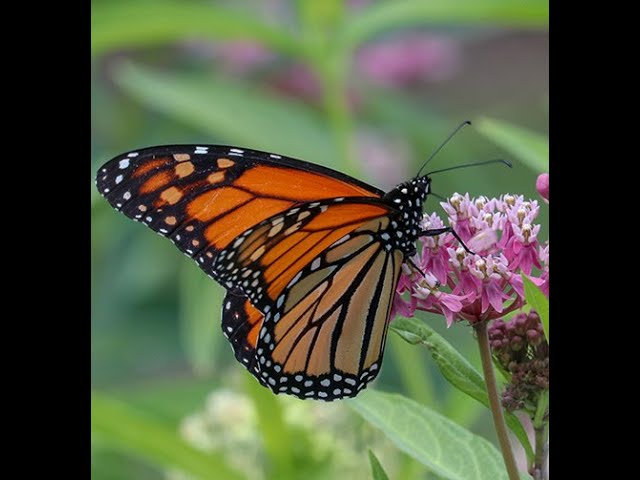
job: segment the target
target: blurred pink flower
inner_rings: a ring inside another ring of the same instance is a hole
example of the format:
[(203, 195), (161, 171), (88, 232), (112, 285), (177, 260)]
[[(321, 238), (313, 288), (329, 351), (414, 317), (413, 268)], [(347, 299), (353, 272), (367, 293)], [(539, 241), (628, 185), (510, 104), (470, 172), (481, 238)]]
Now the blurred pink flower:
[(278, 92), (285, 95), (305, 100), (311, 103), (319, 103), (322, 97), (322, 86), (319, 80), (311, 70), (302, 64), (292, 64), (289, 68), (279, 69), (278, 73), (269, 82), (272, 88)]
[(217, 45), (216, 52), (221, 67), (231, 74), (244, 75), (274, 60), (276, 55), (268, 50), (259, 43), (247, 40), (240, 40), (236, 41), (230, 41)]
[(417, 33), (413, 33), (401, 37), (365, 46), (358, 53), (356, 59), (356, 67), (363, 74), (370, 78), (373, 82), (390, 87), (400, 87), (413, 85), (425, 81), (438, 81), (448, 78), (454, 71), (458, 63), (458, 52), (455, 44), (446, 39)]

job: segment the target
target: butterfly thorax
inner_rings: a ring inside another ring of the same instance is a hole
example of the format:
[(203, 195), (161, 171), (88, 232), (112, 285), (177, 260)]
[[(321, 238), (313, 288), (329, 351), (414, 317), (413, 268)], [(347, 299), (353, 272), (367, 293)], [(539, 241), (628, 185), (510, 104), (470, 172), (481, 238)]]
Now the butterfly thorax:
[(430, 190), (430, 185), (431, 179), (426, 176), (422, 176), (403, 183), (397, 186), (386, 194), (383, 198), (384, 201), (398, 210), (398, 214), (396, 218), (392, 223), (394, 230), (393, 246), (403, 252), (407, 258), (416, 253), (415, 242), (422, 232), (421, 223), (423, 216), (423, 212), (422, 208)]

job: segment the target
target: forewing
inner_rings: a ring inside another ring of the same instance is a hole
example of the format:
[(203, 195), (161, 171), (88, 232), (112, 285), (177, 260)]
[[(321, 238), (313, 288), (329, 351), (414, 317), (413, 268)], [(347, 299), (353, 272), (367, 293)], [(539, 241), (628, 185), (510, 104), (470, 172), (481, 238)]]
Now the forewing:
[(282, 156), (246, 149), (222, 146), (177, 145), (149, 148), (124, 154), (114, 158), (99, 169), (96, 180), (97, 188), (113, 207), (132, 219), (142, 222), (160, 234), (171, 239), (182, 252), (194, 258), (202, 257), (201, 266), (206, 258), (212, 258), (244, 232), (272, 216), (290, 209), (298, 203), (341, 197), (362, 197), (379, 198), (383, 192), (348, 176), (320, 166)]

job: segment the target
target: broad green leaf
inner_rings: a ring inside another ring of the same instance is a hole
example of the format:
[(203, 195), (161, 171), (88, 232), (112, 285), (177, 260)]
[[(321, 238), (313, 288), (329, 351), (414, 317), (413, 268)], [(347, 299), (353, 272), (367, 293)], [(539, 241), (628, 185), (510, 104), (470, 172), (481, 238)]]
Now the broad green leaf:
[[(489, 402), (483, 377), (452, 345), (425, 323), (415, 318), (408, 318), (398, 317), (391, 325), (391, 329), (397, 333), (410, 344), (421, 344), (427, 347), (443, 376), (456, 388), (488, 407)], [(533, 459), (533, 451), (526, 432), (519, 420), (515, 415), (505, 412), (505, 420), (508, 426), (522, 444), (527, 454), (527, 458)]]
[(478, 131), (497, 144), (521, 160), (528, 166), (537, 173), (549, 172), (549, 148), (548, 139), (541, 135), (511, 124), (493, 119), (487, 118), (480, 118), (474, 123)]
[(129, 94), (153, 110), (164, 113), (224, 142), (268, 151), (298, 158), (332, 167), (339, 168), (335, 146), (326, 126), (310, 108), (287, 99), (274, 97), (238, 84), (217, 79), (162, 73), (125, 62), (115, 73), (116, 82)]
[(346, 42), (353, 47), (384, 32), (419, 25), (443, 25), (447, 24), (486, 25), (513, 27), (523, 27), (544, 28), (548, 26), (548, 0), (529, 0), (525, 2), (515, 2), (511, 0), (462, 0), (452, 1), (434, 0), (430, 1), (418, 0), (400, 0), (389, 2), (380, 2), (362, 11), (350, 21), (344, 33)]
[(524, 286), (525, 298), (527, 303), (539, 314), (547, 342), (549, 342), (549, 302), (547, 298), (544, 294), (526, 275), (522, 275)]
[(222, 339), (220, 332), (221, 311), (225, 290), (210, 279), (198, 268), (192, 262), (185, 262), (181, 267), (179, 279), (180, 307), (180, 325), (183, 343), (186, 355), (195, 373), (199, 375), (206, 375), (212, 373), (214, 366), (214, 354)]
[(370, 450), (368, 450), (368, 454), (371, 466), (372, 472), (372, 478), (375, 480), (388, 480), (388, 477), (382, 466), (377, 458), (374, 453)]
[(507, 478), (501, 454), (490, 442), (474, 434), (428, 408), (400, 395), (379, 392), (375, 390), (367, 390), (354, 399), (346, 401), (348, 405), (374, 426), (382, 430), (398, 448), (420, 461), (434, 473), (444, 478), (454, 480), (498, 480)]
[(91, 18), (91, 50), (94, 55), (123, 48), (131, 49), (152, 46), (169, 42), (198, 38), (204, 38), (218, 40), (253, 40), (269, 48), (285, 53), (304, 55), (303, 44), (279, 25), (269, 25), (260, 19), (239, 11), (234, 11), (212, 3), (162, 0), (130, 2), (93, 2)]
[(421, 344), (427, 347), (444, 377), (453, 385), (473, 398), (484, 403), (486, 399), (486, 390), (482, 376), (477, 371), (454, 347), (425, 323), (415, 318), (408, 318), (398, 317), (391, 325), (391, 329), (400, 335), (403, 339), (412, 344)]
[(227, 465), (222, 455), (204, 453), (192, 447), (179, 437), (176, 430), (172, 429), (124, 403), (97, 392), (92, 392), (91, 404), (92, 414), (91, 422), (92, 434), (97, 442), (104, 444), (142, 458), (166, 469), (176, 469), (198, 479), (239, 479), (244, 478)]

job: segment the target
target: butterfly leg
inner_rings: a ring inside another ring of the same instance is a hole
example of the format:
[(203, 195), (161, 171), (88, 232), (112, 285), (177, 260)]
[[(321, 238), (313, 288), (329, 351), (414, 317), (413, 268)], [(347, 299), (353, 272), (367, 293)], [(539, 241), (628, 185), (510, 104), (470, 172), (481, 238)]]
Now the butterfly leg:
[(418, 267), (413, 260), (409, 257), (407, 260), (413, 269), (421, 273), (423, 277), (426, 277), (426, 275), (423, 270)]
[(475, 252), (471, 251), (466, 245), (456, 232), (455, 230), (450, 227), (444, 227), (444, 228), (424, 230), (422, 233), (422, 236), (436, 236), (440, 235), (444, 233), (451, 233), (462, 246), (466, 252), (475, 256)]

